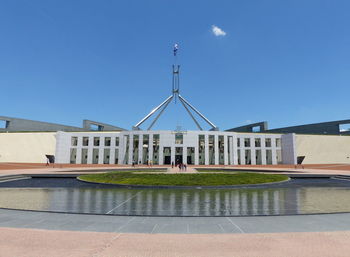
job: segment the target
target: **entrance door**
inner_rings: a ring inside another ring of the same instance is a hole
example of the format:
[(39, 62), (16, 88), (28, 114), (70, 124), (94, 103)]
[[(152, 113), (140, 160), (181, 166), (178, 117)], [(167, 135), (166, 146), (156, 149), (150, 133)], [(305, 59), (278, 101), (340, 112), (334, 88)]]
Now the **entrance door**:
[(183, 156), (181, 155), (177, 155), (175, 156), (176, 164), (177, 166), (179, 163), (183, 163)]
[(188, 165), (192, 165), (193, 164), (192, 161), (192, 156), (187, 156), (187, 163)]
[(175, 150), (175, 164), (178, 165), (179, 163), (183, 163), (183, 147), (176, 147)]
[(170, 165), (171, 163), (171, 156), (164, 156), (164, 165)]

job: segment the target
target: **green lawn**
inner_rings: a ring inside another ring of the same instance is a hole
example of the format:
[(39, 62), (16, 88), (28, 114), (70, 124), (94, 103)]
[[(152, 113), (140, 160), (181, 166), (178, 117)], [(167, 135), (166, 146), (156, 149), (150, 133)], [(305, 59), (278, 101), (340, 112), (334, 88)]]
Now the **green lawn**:
[(232, 185), (257, 184), (264, 183), (285, 181), (289, 178), (284, 175), (269, 174), (253, 173), (249, 173), (219, 174), (197, 173), (199, 174), (145, 174), (139, 173), (139, 174), (128, 172), (107, 172), (109, 173), (81, 175), (79, 179), (86, 181), (93, 182), (117, 184), (136, 185), (157, 185), (180, 186), (209, 186)]

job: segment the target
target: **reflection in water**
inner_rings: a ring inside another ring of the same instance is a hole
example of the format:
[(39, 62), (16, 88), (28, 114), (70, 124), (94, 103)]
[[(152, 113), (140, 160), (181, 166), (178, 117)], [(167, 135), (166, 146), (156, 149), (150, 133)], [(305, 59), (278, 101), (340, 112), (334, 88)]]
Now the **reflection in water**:
[(309, 188), (304, 188), (238, 189), (223, 189), (217, 190), (211, 189), (191, 190), (149, 189), (108, 189), (86, 188), (49, 188), (45, 189), (35, 188), (26, 189), (10, 188), (0, 189), (0, 207), (22, 209), (66, 212), (77, 213), (90, 213), (128, 215), (182, 216), (236, 216), (259, 215), (272, 215), (343, 212), (350, 212), (349, 200), (350, 190), (343, 188)]

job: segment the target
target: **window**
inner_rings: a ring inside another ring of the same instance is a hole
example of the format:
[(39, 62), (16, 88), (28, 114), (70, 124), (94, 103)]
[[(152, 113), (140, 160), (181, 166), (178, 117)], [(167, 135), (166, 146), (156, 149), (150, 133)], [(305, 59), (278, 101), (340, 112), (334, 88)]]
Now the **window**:
[(109, 164), (110, 158), (110, 149), (104, 149), (104, 156), (103, 163), (105, 164)]
[(105, 140), (105, 146), (111, 146), (111, 137), (106, 137)]
[(271, 138), (266, 138), (265, 141), (265, 147), (271, 147)]
[(9, 122), (5, 120), (0, 120), (0, 128), (3, 128), (4, 129), (8, 127), (8, 124)]
[(115, 140), (115, 146), (119, 146), (119, 137), (116, 137)]
[(158, 160), (159, 154), (159, 149), (160, 135), (158, 134), (154, 134), (153, 137), (153, 156), (151, 164), (153, 163), (154, 164), (159, 164), (159, 158)]
[(72, 137), (71, 140), (71, 146), (77, 146), (78, 142), (78, 137)]
[(203, 135), (199, 135), (198, 138), (198, 145), (199, 161), (199, 165), (204, 165), (205, 163), (205, 136)]
[(175, 136), (175, 144), (183, 144), (183, 134), (180, 133), (176, 133)]
[(88, 146), (89, 144), (89, 137), (83, 137), (83, 146)]
[(255, 147), (261, 147), (261, 139), (259, 138), (255, 138)]
[(339, 127), (339, 132), (346, 132), (350, 131), (350, 124), (340, 124)]
[(133, 160), (135, 164), (138, 164), (139, 160), (139, 140), (140, 136), (138, 135), (134, 135), (133, 138)]
[(252, 132), (258, 133), (256, 132), (261, 132), (261, 127), (260, 126), (256, 126), (252, 128)]
[(215, 163), (215, 139), (214, 135), (209, 135), (209, 163), (210, 165), (214, 165)]
[(250, 147), (250, 138), (245, 138), (244, 141), (244, 146), (246, 147)]
[(75, 148), (71, 148), (70, 153), (70, 163), (72, 164), (76, 164), (76, 159), (77, 149)]
[(218, 136), (218, 140), (219, 154), (219, 163), (220, 165), (224, 165), (224, 136)]
[(281, 147), (281, 139), (280, 138), (276, 138), (276, 147)]
[(92, 163), (94, 164), (98, 164), (99, 156), (99, 150), (100, 149), (96, 148), (94, 149), (93, 150), (93, 159)]
[(83, 164), (87, 164), (88, 154), (88, 149), (82, 149), (81, 154), (81, 163)]
[(237, 147), (240, 147), (240, 138), (237, 138)]
[(100, 138), (98, 137), (94, 137), (94, 146), (99, 146), (100, 144)]

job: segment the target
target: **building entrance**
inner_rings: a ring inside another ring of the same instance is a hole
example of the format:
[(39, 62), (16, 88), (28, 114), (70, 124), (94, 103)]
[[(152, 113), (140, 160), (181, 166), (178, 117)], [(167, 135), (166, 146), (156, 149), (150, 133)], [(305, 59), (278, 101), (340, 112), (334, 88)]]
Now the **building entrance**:
[(164, 160), (163, 164), (166, 165), (170, 165), (171, 163), (171, 148), (169, 147), (164, 147), (163, 152)]
[(183, 156), (181, 155), (176, 155), (175, 158), (175, 164), (178, 165), (179, 163), (183, 163)]
[(179, 163), (183, 163), (183, 147), (176, 147), (175, 150), (175, 164), (178, 165)]

